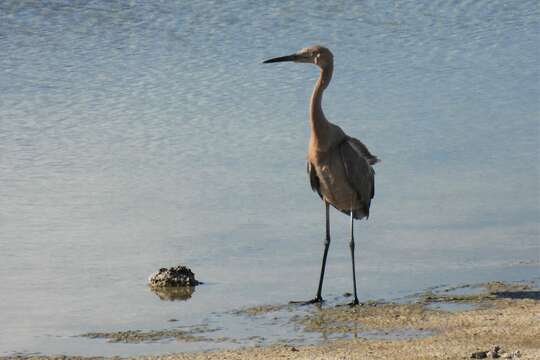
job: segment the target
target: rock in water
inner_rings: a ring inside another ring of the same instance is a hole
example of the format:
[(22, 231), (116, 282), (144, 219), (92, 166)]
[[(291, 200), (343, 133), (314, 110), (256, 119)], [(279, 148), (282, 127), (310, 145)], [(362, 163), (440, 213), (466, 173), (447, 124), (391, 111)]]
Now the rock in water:
[(188, 268), (184, 266), (177, 266), (175, 267), (165, 268), (161, 268), (159, 271), (154, 273), (149, 277), (148, 282), (149, 286), (153, 288), (174, 287), (192, 287), (201, 284), (201, 282), (197, 281), (193, 272)]

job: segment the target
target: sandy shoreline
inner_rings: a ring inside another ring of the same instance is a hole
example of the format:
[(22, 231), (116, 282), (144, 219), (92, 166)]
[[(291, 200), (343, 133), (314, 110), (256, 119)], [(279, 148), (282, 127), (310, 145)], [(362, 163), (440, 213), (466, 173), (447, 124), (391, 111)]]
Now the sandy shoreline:
[[(496, 345), (501, 348), (497, 355), (501, 358), (540, 359), (540, 291), (527, 284), (508, 284), (494, 282), (481, 285), (482, 291), (477, 292), (461, 287), (438, 293), (424, 293), (413, 302), (405, 303), (370, 303), (352, 308), (345, 306), (312, 307), (307, 315), (292, 317), (306, 332), (317, 332), (323, 334), (350, 334), (350, 339), (331, 340), (315, 345), (301, 345), (277, 344), (265, 347), (249, 347), (240, 349), (141, 357), (137, 359), (197, 360), (202, 359), (469, 359), (473, 353), (488, 351)], [(77, 360), (83, 357), (45, 356), (14, 356), (1, 359), (43, 359), (60, 358)], [(275, 311), (273, 306), (247, 309), (247, 314)], [(366, 336), (362, 334), (381, 334), (382, 336)], [(438, 306), (452, 304), (460, 306)]]

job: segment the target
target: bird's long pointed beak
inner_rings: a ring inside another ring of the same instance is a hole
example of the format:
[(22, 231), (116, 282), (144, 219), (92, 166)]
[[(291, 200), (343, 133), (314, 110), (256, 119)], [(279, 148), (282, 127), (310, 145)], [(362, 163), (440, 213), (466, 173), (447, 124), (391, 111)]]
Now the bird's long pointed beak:
[(263, 61), (263, 63), (273, 63), (278, 62), (295, 61), (298, 59), (298, 55), (296, 54), (292, 54), (290, 55), (272, 58), (267, 60)]

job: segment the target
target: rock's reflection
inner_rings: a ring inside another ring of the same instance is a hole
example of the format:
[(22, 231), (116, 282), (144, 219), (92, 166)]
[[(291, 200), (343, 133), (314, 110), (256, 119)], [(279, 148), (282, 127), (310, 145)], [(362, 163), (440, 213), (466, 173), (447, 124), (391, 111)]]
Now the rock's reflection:
[(161, 300), (166, 301), (185, 301), (191, 298), (195, 291), (195, 287), (187, 286), (181, 287), (162, 287), (156, 288), (150, 287), (151, 291), (155, 293)]

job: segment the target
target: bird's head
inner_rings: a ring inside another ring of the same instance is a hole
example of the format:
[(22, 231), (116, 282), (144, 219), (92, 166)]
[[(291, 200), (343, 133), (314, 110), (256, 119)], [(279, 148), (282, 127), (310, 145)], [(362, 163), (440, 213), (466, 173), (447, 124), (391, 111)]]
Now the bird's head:
[(333, 64), (333, 55), (329, 49), (323, 46), (319, 45), (311, 45), (313, 46), (306, 47), (293, 54), (269, 59), (264, 61), (263, 63), (270, 63), (279, 62), (290, 61), (298, 63), (309, 63), (314, 64), (318, 66), (323, 69), (329, 65)]

